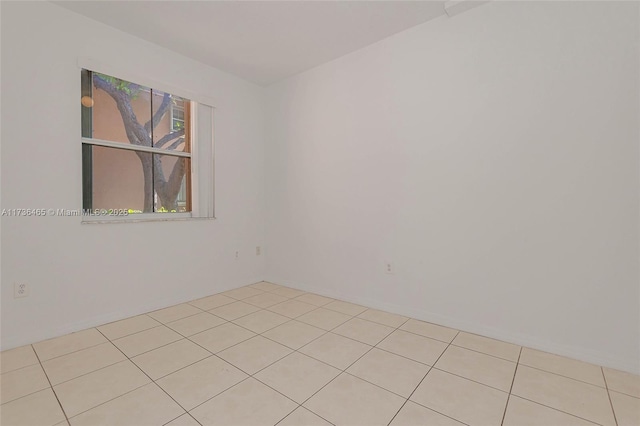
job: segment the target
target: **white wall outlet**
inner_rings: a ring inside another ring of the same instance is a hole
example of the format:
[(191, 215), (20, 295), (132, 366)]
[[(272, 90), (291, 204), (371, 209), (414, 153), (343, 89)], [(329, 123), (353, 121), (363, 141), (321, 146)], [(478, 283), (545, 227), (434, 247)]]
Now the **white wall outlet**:
[(237, 250), (235, 252), (235, 260), (239, 260), (240, 252), (241, 251)]
[(256, 255), (259, 256), (261, 255), (261, 248), (260, 246), (256, 246)]
[(14, 298), (21, 298), (29, 296), (30, 292), (29, 285), (26, 283), (15, 283), (14, 286)]
[(388, 274), (394, 274), (394, 265), (391, 263), (389, 262), (385, 264), (385, 272)]

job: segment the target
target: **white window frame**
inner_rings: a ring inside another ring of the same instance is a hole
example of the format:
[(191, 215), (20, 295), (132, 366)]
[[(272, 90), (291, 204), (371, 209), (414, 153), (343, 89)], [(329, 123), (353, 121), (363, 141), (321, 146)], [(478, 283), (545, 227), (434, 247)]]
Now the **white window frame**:
[[(78, 58), (78, 67), (118, 78), (174, 95), (190, 100), (191, 107), (189, 128), (191, 132), (191, 152), (170, 152), (172, 156), (191, 158), (191, 212), (177, 213), (156, 212), (152, 213), (138, 213), (125, 216), (82, 216), (82, 224), (189, 220), (200, 219), (215, 219), (214, 202), (214, 192), (215, 188), (214, 175), (214, 114), (216, 102), (209, 97), (142, 76), (116, 66), (101, 63), (91, 59)], [(128, 144), (81, 137), (81, 142), (92, 145), (169, 155), (168, 151), (159, 148), (135, 146)], [(82, 191), (80, 191), (80, 206), (82, 206)], [(81, 157), (78, 164), (82, 164)]]

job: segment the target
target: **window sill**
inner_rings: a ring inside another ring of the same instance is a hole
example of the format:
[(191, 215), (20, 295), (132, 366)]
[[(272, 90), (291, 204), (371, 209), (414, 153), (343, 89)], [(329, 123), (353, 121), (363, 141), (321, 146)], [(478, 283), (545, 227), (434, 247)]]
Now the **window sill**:
[(125, 216), (99, 216), (86, 218), (83, 218), (81, 224), (97, 224), (120, 223), (160, 222), (175, 221), (209, 220), (216, 219), (213, 217), (193, 217), (191, 213), (143, 213), (139, 214), (133, 214)]

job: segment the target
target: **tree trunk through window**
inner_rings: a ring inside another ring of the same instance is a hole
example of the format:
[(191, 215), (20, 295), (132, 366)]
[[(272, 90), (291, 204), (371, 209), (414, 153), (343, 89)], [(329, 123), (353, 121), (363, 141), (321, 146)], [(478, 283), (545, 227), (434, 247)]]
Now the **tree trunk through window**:
[[(147, 213), (160, 210), (171, 212), (178, 211), (177, 199), (183, 180), (187, 174), (187, 211), (190, 211), (191, 203), (188, 167), (189, 162), (186, 158), (168, 155), (184, 143), (183, 151), (188, 152), (190, 144), (188, 128), (189, 102), (184, 100), (185, 119), (186, 127), (176, 131), (170, 129), (168, 133), (154, 142), (153, 132), (170, 110), (174, 97), (168, 93), (163, 93), (161, 104), (146, 123), (140, 123), (132, 106), (132, 98), (140, 86), (100, 74), (93, 73), (93, 82), (96, 88), (104, 91), (114, 100), (123, 122), (128, 141), (134, 145), (167, 149), (167, 155), (136, 152), (141, 163), (144, 179), (144, 195), (143, 212)], [(154, 191), (157, 196), (160, 206), (156, 206)], [(171, 166), (169, 173), (165, 173), (167, 165)], [(153, 100), (153, 90), (151, 94)]]

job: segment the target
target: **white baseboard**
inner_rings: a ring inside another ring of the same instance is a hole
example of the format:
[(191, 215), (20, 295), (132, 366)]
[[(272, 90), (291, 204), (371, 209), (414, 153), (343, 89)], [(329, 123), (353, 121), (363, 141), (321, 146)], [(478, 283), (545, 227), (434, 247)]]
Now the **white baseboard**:
[(279, 280), (267, 279), (267, 281), (341, 300), (397, 314), (483, 336), (575, 359), (594, 364), (640, 375), (640, 361), (620, 359), (605, 351), (591, 351), (568, 345), (562, 345), (521, 333), (514, 333), (492, 327), (487, 327), (480, 324), (460, 320), (452, 317), (444, 316), (420, 309), (416, 309), (364, 297), (354, 297), (309, 285), (303, 285), (285, 280)]
[[(204, 294), (190, 295), (186, 297), (164, 298), (140, 305), (134, 309), (120, 311), (116, 311), (101, 315), (97, 315), (92, 317), (59, 327), (53, 327), (49, 328), (45, 326), (36, 333), (31, 333), (17, 337), (2, 339), (0, 350), (6, 350), (25, 345), (31, 344), (72, 333), (99, 326), (131, 317), (151, 312), (160, 309), (211, 295), (215, 293), (208, 293)], [(261, 282), (260, 280), (246, 284), (224, 287), (217, 289), (216, 293), (218, 293)]]
[[(524, 334), (511, 332), (432, 313), (424, 310), (411, 308), (364, 297), (354, 297), (336, 292), (329, 292), (323, 288), (291, 282), (287, 280), (268, 279), (267, 281), (341, 300), (445, 326), (515, 344), (579, 360), (636, 374), (640, 374), (640, 363), (617, 358), (606, 352), (594, 352), (568, 345), (557, 344)], [(44, 328), (38, 332), (25, 337), (3, 339), (1, 350), (8, 349), (45, 340), (94, 327), (167, 307), (210, 295), (210, 293), (185, 298), (177, 298), (157, 300), (141, 306), (135, 310), (119, 311), (93, 317), (57, 328)], [(227, 287), (218, 290), (222, 292), (261, 281), (260, 280), (246, 284)]]

